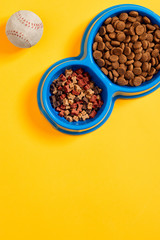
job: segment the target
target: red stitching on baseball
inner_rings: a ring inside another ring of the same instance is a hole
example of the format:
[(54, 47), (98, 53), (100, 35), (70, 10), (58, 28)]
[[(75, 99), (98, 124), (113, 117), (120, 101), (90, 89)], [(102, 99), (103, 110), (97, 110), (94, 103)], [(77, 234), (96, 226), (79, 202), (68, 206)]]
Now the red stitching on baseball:
[[(24, 24), (25, 22), (25, 26), (30, 27), (28, 28), (35, 28), (33, 29), (37, 30), (41, 28), (43, 28), (43, 23), (42, 22), (40, 23), (35, 24), (36, 23), (31, 22), (33, 23), (27, 21), (24, 17), (23, 18), (20, 12), (16, 12), (16, 16), (20, 23)], [(34, 24), (34, 27), (33, 26)]]
[(24, 34), (20, 32), (19, 34), (16, 30), (16, 32), (13, 30), (9, 30), (5, 33), (8, 35), (12, 35), (24, 40), (25, 42), (29, 44), (29, 48), (30, 47), (32, 46), (28, 39), (24, 38), (23, 39)]

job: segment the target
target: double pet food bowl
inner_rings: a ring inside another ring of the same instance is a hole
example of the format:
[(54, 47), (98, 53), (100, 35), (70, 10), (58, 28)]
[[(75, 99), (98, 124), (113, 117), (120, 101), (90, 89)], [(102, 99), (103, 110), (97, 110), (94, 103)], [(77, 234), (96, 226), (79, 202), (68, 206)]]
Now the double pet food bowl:
[[(99, 67), (95, 62), (92, 55), (92, 46), (94, 38), (98, 31), (100, 27), (106, 19), (110, 17), (117, 16), (122, 12), (129, 12), (134, 10), (139, 12), (142, 16), (146, 16), (150, 18), (153, 24), (156, 24), (160, 26), (160, 17), (155, 13), (148, 9), (141, 6), (129, 4), (120, 5), (114, 6), (105, 10), (100, 13), (91, 21), (86, 30), (83, 37), (81, 47), (81, 51), (80, 55), (76, 57), (68, 58), (61, 60), (52, 65), (43, 75), (38, 87), (38, 93), (37, 95), (39, 108), (43, 114), (54, 127), (58, 130), (65, 133), (77, 135), (80, 134), (88, 133), (98, 128), (103, 124), (104, 124), (109, 117), (112, 111), (114, 104), (115, 100), (119, 98), (135, 98), (143, 96), (148, 94), (154, 91), (159, 88), (160, 84), (160, 70), (149, 82), (144, 82), (141, 86), (137, 87), (121, 86), (115, 84), (105, 75), (103, 73)], [(49, 97), (50, 95), (50, 86), (53, 81), (54, 80), (59, 77), (59, 75), (65, 71), (65, 69), (71, 69), (75, 70), (81, 67), (90, 74), (92, 80), (103, 90), (101, 95), (104, 103), (100, 110), (98, 111), (96, 116), (92, 119), (88, 119), (84, 121), (73, 122), (69, 122), (64, 118), (59, 116), (58, 113), (51, 105)]]

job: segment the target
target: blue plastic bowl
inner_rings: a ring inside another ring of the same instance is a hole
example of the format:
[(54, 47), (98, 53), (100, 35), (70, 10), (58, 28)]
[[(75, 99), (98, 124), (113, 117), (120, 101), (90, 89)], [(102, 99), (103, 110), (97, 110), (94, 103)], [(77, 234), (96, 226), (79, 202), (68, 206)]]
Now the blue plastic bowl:
[[(114, 83), (105, 75), (103, 73), (95, 62), (92, 55), (92, 46), (94, 38), (103, 22), (109, 17), (117, 16), (122, 12), (128, 12), (134, 10), (139, 12), (143, 16), (147, 16), (151, 19), (152, 23), (156, 24), (160, 26), (160, 17), (155, 13), (148, 9), (141, 6), (129, 4), (122, 5), (118, 5), (107, 9), (98, 14), (90, 23), (87, 28), (84, 34), (82, 41), (81, 48), (81, 52), (78, 57), (68, 58), (59, 61), (51, 66), (44, 74), (42, 78), (38, 87), (38, 93), (37, 95), (39, 108), (43, 114), (55, 128), (62, 132), (75, 135), (87, 133), (92, 131), (100, 127), (109, 117), (113, 109), (114, 103), (117, 98), (134, 98), (143, 96), (148, 94), (159, 88), (160, 84), (160, 71), (149, 81), (144, 83), (138, 87), (120, 86)], [(52, 108), (49, 97), (50, 95), (50, 86), (53, 80), (54, 80), (62, 73), (67, 69), (71, 69), (75, 70), (81, 67), (91, 75), (92, 79), (102, 90), (102, 98), (104, 102), (103, 106), (98, 112), (95, 118), (83, 121), (73, 122), (69, 122), (64, 118), (59, 116), (57, 111)]]

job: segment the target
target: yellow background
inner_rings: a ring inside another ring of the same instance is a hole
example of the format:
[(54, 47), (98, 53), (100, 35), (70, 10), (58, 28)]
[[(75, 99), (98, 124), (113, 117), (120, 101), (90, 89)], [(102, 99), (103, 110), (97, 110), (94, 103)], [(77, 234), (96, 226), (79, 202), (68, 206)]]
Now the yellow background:
[[(18, 0), (5, 0), (0, 3), (0, 240), (7, 240), (93, 240), (105, 239), (114, 240), (160, 240), (160, 129), (159, 125), (160, 115), (160, 90), (140, 99), (128, 100), (117, 100), (112, 115), (106, 123), (98, 130), (90, 134), (79, 136), (69, 136), (54, 130), (50, 124), (39, 112), (36, 99), (37, 87), (42, 74), (48, 67), (56, 61), (66, 57), (75, 56), (79, 54), (81, 38), (87, 25), (94, 16), (104, 9), (116, 4), (126, 3), (116, 0), (80, 0), (57, 0), (30, 0), (26, 1)], [(31, 10), (40, 16), (44, 24), (44, 33), (40, 42), (31, 49), (19, 49), (13, 46), (7, 39), (4, 32), (7, 19), (17, 10)], [(160, 5), (158, 0), (142, 1), (137, 0), (129, 3), (141, 4), (160, 14)]]

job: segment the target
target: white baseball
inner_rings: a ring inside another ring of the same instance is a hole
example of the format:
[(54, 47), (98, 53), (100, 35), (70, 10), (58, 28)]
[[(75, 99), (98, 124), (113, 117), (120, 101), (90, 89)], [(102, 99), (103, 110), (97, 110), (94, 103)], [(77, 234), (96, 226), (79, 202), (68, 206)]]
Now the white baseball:
[(33, 46), (41, 39), (43, 32), (43, 24), (40, 18), (34, 13), (30, 11), (26, 10), (22, 10), (13, 14), (9, 19), (6, 25), (6, 33), (7, 37), (11, 43), (18, 47), (23, 48), (29, 48)]

